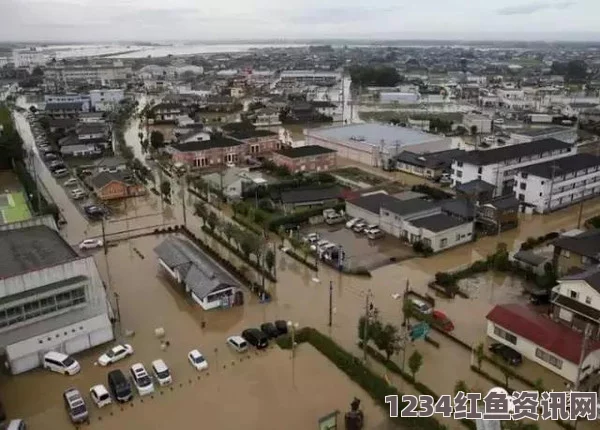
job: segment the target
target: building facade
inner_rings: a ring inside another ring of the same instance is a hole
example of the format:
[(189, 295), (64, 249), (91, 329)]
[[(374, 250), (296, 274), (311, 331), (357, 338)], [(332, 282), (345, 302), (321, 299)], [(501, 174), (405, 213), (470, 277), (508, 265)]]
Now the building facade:
[(296, 148), (286, 148), (273, 152), (272, 162), (280, 166), (286, 166), (292, 173), (305, 172), (315, 172), (331, 170), (336, 167), (336, 151), (316, 145), (310, 145)]
[(117, 87), (124, 84), (132, 74), (132, 69), (118, 62), (113, 64), (82, 65), (66, 64), (55, 65), (47, 68), (44, 72), (44, 84), (47, 89), (54, 90), (63, 90), (75, 85), (87, 84), (113, 87)]
[(90, 100), (92, 108), (96, 111), (100, 112), (104, 112), (109, 111), (115, 108), (125, 97), (123, 89), (104, 89), (100, 90), (90, 90), (89, 95)]

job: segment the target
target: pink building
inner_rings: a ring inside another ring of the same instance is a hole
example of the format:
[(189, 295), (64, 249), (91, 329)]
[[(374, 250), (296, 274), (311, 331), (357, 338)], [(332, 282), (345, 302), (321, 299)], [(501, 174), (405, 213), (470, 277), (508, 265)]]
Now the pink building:
[(316, 145), (309, 145), (295, 148), (287, 148), (274, 152), (272, 160), (276, 164), (282, 166), (287, 166), (291, 173), (304, 172), (312, 172), (327, 171), (336, 167), (336, 151), (331, 149)]

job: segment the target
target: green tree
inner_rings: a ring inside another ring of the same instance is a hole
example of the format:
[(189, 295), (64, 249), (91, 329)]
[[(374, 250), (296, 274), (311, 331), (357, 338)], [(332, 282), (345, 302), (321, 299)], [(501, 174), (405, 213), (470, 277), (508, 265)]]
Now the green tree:
[(534, 382), (533, 389), (539, 393), (540, 395), (547, 390), (545, 386), (544, 382), (542, 378), (537, 378)]
[(228, 241), (232, 238), (235, 233), (235, 231), (234, 227), (232, 223), (227, 222), (226, 224), (225, 222), (223, 229), (223, 233), (226, 237)]
[(423, 357), (419, 351), (415, 350), (411, 355), (408, 360), (408, 366), (412, 374), (414, 380), (415, 378), (416, 380), (416, 375), (422, 366), (423, 362)]
[(165, 139), (163, 134), (159, 131), (155, 130), (151, 132), (150, 139), (150, 143), (154, 149), (158, 149), (163, 147), (165, 143)]
[(169, 197), (171, 193), (171, 184), (168, 180), (164, 180), (160, 185), (160, 190), (162, 195), (166, 197)]
[(272, 273), (273, 269), (275, 265), (275, 253), (270, 249), (266, 252), (265, 257), (265, 263), (269, 272)]
[(142, 139), (140, 142), (141, 148), (143, 153), (147, 153), (149, 148), (149, 143), (148, 139)]
[(196, 202), (194, 205), (194, 211), (195, 215), (199, 216), (204, 221), (207, 219), (208, 211), (205, 203), (201, 202)]
[(217, 226), (218, 222), (218, 218), (217, 214), (213, 211), (209, 211), (206, 221), (208, 229), (215, 230)]
[(38, 110), (37, 109), (34, 105), (32, 105), (29, 107), (29, 111), (34, 114), (37, 113)]
[(455, 383), (454, 390), (454, 395), (455, 395), (460, 391), (461, 391), (465, 393), (471, 392), (470, 391), (465, 381), (463, 380), (459, 380)]
[(245, 231), (242, 238), (240, 245), (242, 252), (248, 260), (250, 258), (250, 254), (257, 253), (259, 246), (259, 241), (257, 236), (247, 231)]
[(397, 352), (401, 349), (399, 331), (397, 327), (391, 324), (385, 324), (376, 334), (373, 340), (378, 349), (384, 352), (388, 361), (392, 355)]
[(134, 159), (135, 157), (133, 150), (130, 146), (126, 145), (120, 145), (119, 150), (121, 154), (121, 155), (125, 160), (130, 161)]
[(481, 369), (483, 360), (484, 360), (485, 355), (485, 351), (483, 342), (479, 342), (481, 343), (478, 343), (474, 350), (475, 357), (477, 362), (477, 365), (478, 369)]

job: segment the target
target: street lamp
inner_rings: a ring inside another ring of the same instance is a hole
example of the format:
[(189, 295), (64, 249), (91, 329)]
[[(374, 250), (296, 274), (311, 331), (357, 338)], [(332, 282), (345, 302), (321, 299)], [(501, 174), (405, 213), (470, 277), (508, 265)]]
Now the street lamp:
[(295, 341), (295, 337), (296, 331), (299, 326), (300, 325), (296, 322), (288, 321), (287, 324), (289, 331), (290, 329), (291, 335), (291, 343), (292, 341), (291, 349), (292, 371), (292, 384), (295, 389), (295, 350), (296, 346)]

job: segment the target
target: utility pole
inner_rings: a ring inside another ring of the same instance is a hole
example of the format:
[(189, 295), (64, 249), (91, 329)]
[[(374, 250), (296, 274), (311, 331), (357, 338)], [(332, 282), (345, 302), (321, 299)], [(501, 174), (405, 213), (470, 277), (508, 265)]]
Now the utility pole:
[(330, 279), (329, 288), (329, 315), (328, 326), (331, 327), (332, 325), (332, 321), (333, 305), (332, 301), (333, 297), (333, 283)]
[(555, 171), (556, 167), (555, 160), (553, 160), (553, 163), (551, 169), (552, 173), (551, 178), (550, 189), (548, 202), (548, 206), (547, 207), (549, 213), (551, 209), (552, 194), (553, 194), (555, 175)]
[(101, 225), (102, 231), (102, 237), (104, 253), (106, 256), (108, 252), (106, 237), (105, 226), (105, 215), (102, 215), (102, 221)]
[(32, 170), (33, 170), (33, 174), (36, 187), (37, 208), (38, 212), (41, 212), (41, 194), (40, 183), (39, 178), (37, 173), (35, 155), (33, 151), (33, 150), (30, 151)]
[(363, 329), (363, 359), (366, 363), (367, 357), (368, 330), (370, 310), (371, 303), (370, 302), (371, 290), (369, 289), (366, 295), (365, 300), (365, 321)]
[[(575, 384), (572, 391), (580, 391), (580, 386), (583, 363), (585, 359), (588, 347), (588, 344), (591, 337), (592, 331), (592, 327), (590, 323), (587, 323), (585, 327), (583, 340), (581, 349), (580, 358), (577, 370), (577, 374)], [(574, 429), (577, 429), (578, 420), (575, 420)]]
[(182, 189), (182, 201), (183, 215), (183, 219), (184, 227), (187, 227), (187, 223), (186, 204), (186, 194), (185, 196), (187, 186), (186, 182), (186, 175), (184, 175), (182, 180), (183, 184)]

